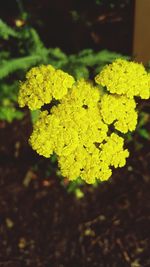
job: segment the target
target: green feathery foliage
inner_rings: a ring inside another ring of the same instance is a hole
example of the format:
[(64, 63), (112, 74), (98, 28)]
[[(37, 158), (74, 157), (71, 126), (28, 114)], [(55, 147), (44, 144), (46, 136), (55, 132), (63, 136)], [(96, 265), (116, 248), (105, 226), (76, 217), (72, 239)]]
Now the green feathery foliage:
[[(0, 37), (2, 40), (2, 50), (0, 53), (0, 119), (6, 120), (10, 122), (14, 119), (18, 119), (22, 118), (23, 114), (20, 110), (16, 109), (17, 104), (17, 96), (18, 86), (15, 81), (23, 78), (27, 70), (33, 66), (41, 64), (51, 64), (56, 68), (60, 68), (67, 72), (71, 74), (78, 79), (83, 77), (85, 78), (89, 78), (89, 75), (95, 75), (105, 64), (113, 61), (117, 58), (128, 58), (117, 53), (104, 50), (99, 52), (95, 52), (90, 49), (86, 49), (82, 51), (77, 54), (67, 55), (58, 48), (46, 48), (40, 38), (36, 30), (33, 28), (27, 25), (13, 29), (1, 20), (0, 21)], [(9, 48), (9, 41), (10, 37), (15, 49), (15, 53), (11, 46)], [(3, 46), (3, 40), (8, 42), (8, 49), (5, 48), (5, 43)]]
[(9, 36), (10, 37), (18, 38), (19, 37), (19, 33), (10, 27), (0, 19), (0, 37), (4, 39), (4, 40), (8, 40)]

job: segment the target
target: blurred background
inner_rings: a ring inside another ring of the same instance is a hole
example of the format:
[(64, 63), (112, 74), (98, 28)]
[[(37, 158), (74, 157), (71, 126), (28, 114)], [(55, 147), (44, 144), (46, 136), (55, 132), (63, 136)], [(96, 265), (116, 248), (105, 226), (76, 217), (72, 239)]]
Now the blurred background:
[(114, 171), (112, 178), (108, 182), (98, 183), (91, 186), (85, 184), (79, 179), (75, 182), (70, 182), (61, 176), (55, 155), (48, 159), (38, 156), (29, 146), (28, 139), (32, 131), (33, 124), (38, 116), (37, 112), (29, 112), (27, 108), (19, 109), (17, 101), (19, 81), (24, 79), (27, 71), (33, 66), (37, 66), (41, 64), (50, 64), (71, 74), (76, 78), (92, 78), (107, 64), (118, 58), (131, 59), (144, 64), (149, 73), (150, 62), (150, 33), (149, 29), (150, 17), (150, 0), (54, 0), (4, 0), (0, 8), (0, 267), (22, 267), (26, 266), (47, 267), (139, 267), (150, 267), (150, 261), (149, 249), (150, 245), (150, 176), (149, 168), (150, 160), (150, 100), (138, 101), (139, 119), (135, 133), (126, 135), (126, 146), (130, 151), (130, 156), (125, 167)]
[(28, 12), (28, 24), (29, 24), (36, 28), (42, 40), (47, 47), (54, 47), (59, 46), (65, 53), (75, 53), (86, 48), (92, 48), (97, 51), (103, 48), (129, 54), (132, 52), (132, 43), (134, 11), (134, 1), (126, 0), (107, 1), (101, 0), (62, 0), (50, 1), (46, 0), (42, 1), (35, 0), (31, 1), (26, 0), (21, 2), (19, 1), (12, 1), (6, 0), (3, 4), (0, 11), (1, 18), (11, 26), (16, 26), (16, 21), (20, 16), (20, 12)]

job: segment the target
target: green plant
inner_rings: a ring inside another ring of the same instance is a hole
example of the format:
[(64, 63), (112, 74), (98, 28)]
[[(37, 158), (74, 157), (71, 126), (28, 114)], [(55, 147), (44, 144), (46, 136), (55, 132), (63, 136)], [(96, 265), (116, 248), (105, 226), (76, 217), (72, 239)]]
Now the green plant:
[(57, 68), (61, 68), (71, 74), (78, 79), (82, 77), (87, 78), (89, 77), (89, 69), (93, 71), (93, 75), (99, 71), (105, 64), (111, 62), (115, 59), (120, 57), (121, 55), (117, 53), (104, 50), (97, 53), (90, 49), (83, 50), (77, 54), (73, 55), (67, 55), (58, 48), (46, 48), (40, 38), (36, 30), (30, 26), (25, 22), (25, 25), (21, 27), (17, 27), (13, 28), (9, 26), (0, 19), (0, 37), (2, 40), (2, 48), (0, 54), (0, 119), (6, 120), (10, 123), (14, 118), (19, 119), (23, 117), (23, 113), (17, 109), (17, 99), (18, 83), (16, 83), (16, 80), (20, 80), (28, 69), (38, 64), (50, 64)]

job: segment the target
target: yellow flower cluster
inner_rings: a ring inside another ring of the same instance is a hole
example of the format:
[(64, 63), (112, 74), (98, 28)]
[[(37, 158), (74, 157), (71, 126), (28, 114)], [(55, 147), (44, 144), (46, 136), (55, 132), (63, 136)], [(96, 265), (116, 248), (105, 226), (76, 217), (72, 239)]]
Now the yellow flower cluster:
[(99, 84), (103, 86), (106, 86), (108, 91), (113, 94), (115, 93), (119, 95), (125, 95), (129, 98), (133, 98), (134, 96), (138, 96), (142, 98), (143, 99), (148, 99), (150, 96), (150, 74), (147, 73), (143, 65), (133, 62), (129, 62), (125, 60), (121, 59), (116, 59), (112, 64), (106, 65), (102, 71), (95, 77), (95, 81)]
[(123, 151), (123, 139), (115, 134), (112, 134), (109, 138), (107, 135), (108, 127), (102, 120), (98, 104), (101, 98), (101, 95), (99, 89), (90, 83), (80, 79), (72, 88), (68, 93), (61, 101), (60, 105), (52, 107), (50, 115), (48, 112), (41, 112), (41, 116), (34, 126), (34, 130), (30, 138), (30, 142), (33, 148), (41, 155), (48, 157), (54, 152), (58, 155), (58, 160), (62, 175), (67, 177), (71, 180), (73, 180), (80, 176), (83, 179), (88, 183), (93, 183), (96, 177), (106, 181), (111, 175), (111, 171), (110, 166), (118, 167), (125, 164), (125, 159), (128, 155), (127, 150)]
[(109, 94), (105, 94), (102, 98), (102, 99), (100, 103), (100, 109), (102, 117), (105, 123), (109, 125), (113, 123), (114, 123), (114, 128), (123, 133), (128, 133), (126, 132), (131, 131), (135, 130), (137, 122), (137, 113), (135, 109), (136, 105), (135, 100), (133, 99), (127, 98), (126, 96), (122, 95), (118, 95), (114, 94), (114, 95)]
[[(133, 62), (129, 62), (119, 59), (102, 70), (100, 74), (96, 76), (96, 82), (101, 85), (106, 86), (109, 92), (104, 93), (101, 87), (95, 86), (90, 82), (83, 79), (76, 82), (73, 77), (60, 70), (55, 70), (51, 65), (38, 67), (30, 70), (26, 76), (27, 80), (23, 83), (21, 83), (19, 95), (19, 102), (20, 106), (28, 105), (30, 109), (38, 109), (43, 105), (48, 103), (54, 98), (59, 100), (59, 103), (51, 108), (50, 111), (42, 111), (37, 121), (33, 126), (33, 132), (29, 140), (32, 147), (38, 153), (48, 158), (54, 153), (56, 153), (61, 171), (62, 175), (71, 180), (75, 180), (79, 176), (88, 183), (94, 183), (95, 179), (106, 180), (111, 176), (112, 172), (111, 168), (123, 167), (129, 154), (128, 150), (124, 149), (124, 139), (119, 136), (119, 132), (126, 133), (135, 129), (137, 122), (137, 118), (136, 103), (133, 97), (138, 96), (145, 98), (149, 98), (149, 77), (142, 65)], [(115, 133), (113, 131), (112, 125), (114, 127)]]
[(35, 110), (40, 108), (45, 104), (49, 104), (53, 98), (57, 100), (60, 100), (63, 96), (67, 94), (68, 89), (72, 87), (73, 83), (75, 82), (74, 78), (70, 75), (66, 73), (61, 70), (55, 70), (55, 68), (50, 65), (46, 66), (42, 65), (43, 66), (32, 68), (26, 75), (26, 81), (21, 83), (19, 93), (18, 100), (20, 107), (23, 107), (27, 105), (31, 110)]

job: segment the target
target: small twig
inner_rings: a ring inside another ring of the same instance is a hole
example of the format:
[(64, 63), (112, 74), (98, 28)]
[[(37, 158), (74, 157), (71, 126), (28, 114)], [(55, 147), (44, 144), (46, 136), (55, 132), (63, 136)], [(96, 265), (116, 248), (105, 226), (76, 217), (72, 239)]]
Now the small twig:
[(131, 260), (126, 250), (125, 250), (123, 245), (120, 239), (118, 238), (116, 241), (116, 243), (119, 247), (123, 255), (125, 260), (127, 261), (125, 262), (131, 263)]
[(24, 11), (23, 4), (21, 0), (16, 0), (18, 6), (21, 16), (23, 15)]

